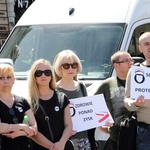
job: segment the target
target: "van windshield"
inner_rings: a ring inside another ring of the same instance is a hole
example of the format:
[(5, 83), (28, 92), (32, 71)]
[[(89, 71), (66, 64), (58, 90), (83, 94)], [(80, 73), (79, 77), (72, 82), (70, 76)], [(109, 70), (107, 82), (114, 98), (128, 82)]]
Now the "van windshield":
[(83, 68), (82, 72), (78, 76), (79, 79), (91, 80), (104, 79), (108, 77), (112, 71), (112, 67), (110, 58), (112, 54), (120, 48), (120, 44), (125, 28), (125, 24), (66, 24), (62, 25), (62, 24), (56, 25), (42, 25), (20, 26), (16, 27), (6, 43), (2, 49), (0, 57), (8, 57), (13, 59), (16, 78), (25, 79), (27, 78), (28, 73), (31, 66), (34, 61), (40, 58), (44, 58), (49, 60), (52, 64), (55, 56), (58, 52), (66, 49), (70, 49), (74, 51), (79, 57), (81, 61)]

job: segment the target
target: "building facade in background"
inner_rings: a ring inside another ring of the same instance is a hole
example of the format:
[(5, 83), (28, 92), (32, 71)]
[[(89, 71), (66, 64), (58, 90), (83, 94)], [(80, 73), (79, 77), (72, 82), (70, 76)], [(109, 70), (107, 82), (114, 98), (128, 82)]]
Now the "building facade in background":
[(35, 0), (0, 0), (0, 49), (2, 45), (6, 39), (8, 35), (18, 21), (22, 15), (32, 3)]

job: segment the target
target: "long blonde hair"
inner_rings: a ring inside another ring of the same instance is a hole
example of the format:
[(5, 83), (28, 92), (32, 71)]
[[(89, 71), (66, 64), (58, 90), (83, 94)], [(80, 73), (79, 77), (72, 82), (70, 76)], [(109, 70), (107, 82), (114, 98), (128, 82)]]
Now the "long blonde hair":
[(28, 80), (28, 100), (34, 113), (36, 112), (39, 107), (39, 91), (35, 78), (35, 72), (40, 64), (43, 64), (49, 66), (50, 70), (52, 71), (51, 80), (49, 84), (49, 88), (53, 90), (57, 89), (56, 88), (55, 78), (52, 70), (52, 67), (49, 61), (44, 59), (37, 59), (39, 60), (35, 61), (31, 67)]

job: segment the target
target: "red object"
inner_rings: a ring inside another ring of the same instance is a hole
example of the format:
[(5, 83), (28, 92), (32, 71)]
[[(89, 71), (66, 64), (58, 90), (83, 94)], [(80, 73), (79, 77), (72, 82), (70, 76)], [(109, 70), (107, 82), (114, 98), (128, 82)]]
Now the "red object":
[(107, 113), (100, 113), (102, 114), (97, 114), (95, 115), (102, 116), (104, 116), (97, 122), (101, 122), (100, 123), (107, 119), (109, 116), (109, 114)]

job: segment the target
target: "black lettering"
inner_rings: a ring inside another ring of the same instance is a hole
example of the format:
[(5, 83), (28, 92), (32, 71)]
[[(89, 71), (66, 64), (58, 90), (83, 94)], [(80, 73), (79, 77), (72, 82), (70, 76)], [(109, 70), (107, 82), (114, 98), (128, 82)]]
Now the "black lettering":
[(92, 101), (90, 102), (85, 103), (75, 104), (75, 108), (83, 107), (88, 106), (89, 106), (93, 105)]
[(79, 113), (79, 115), (89, 114), (87, 113), (92, 113), (94, 111), (91, 109), (89, 110), (85, 110), (77, 112)]
[(150, 92), (150, 89), (144, 88), (135, 88), (135, 92)]
[(86, 117), (88, 118), (83, 118), (83, 120), (84, 122), (89, 121), (94, 119), (91, 117)]
[(150, 77), (150, 73), (146, 73), (146, 77)]

